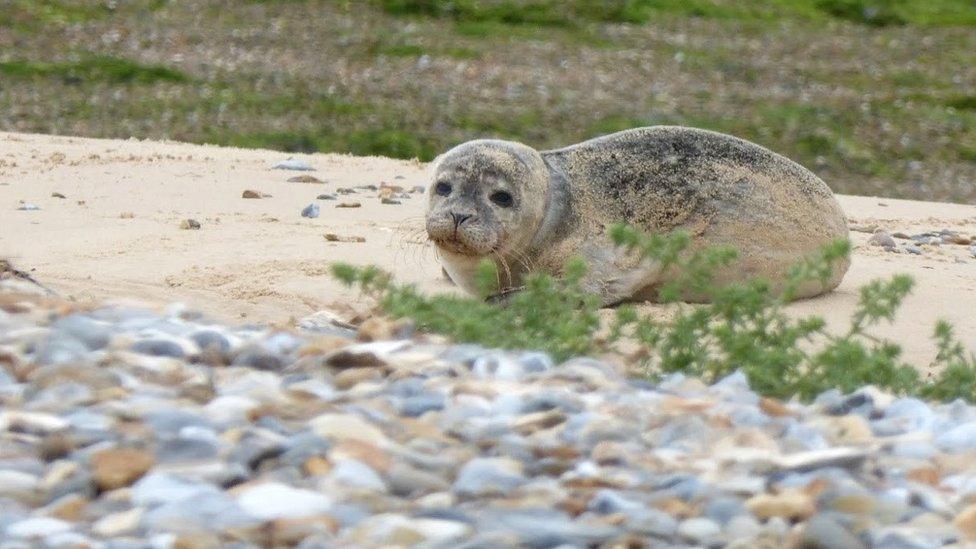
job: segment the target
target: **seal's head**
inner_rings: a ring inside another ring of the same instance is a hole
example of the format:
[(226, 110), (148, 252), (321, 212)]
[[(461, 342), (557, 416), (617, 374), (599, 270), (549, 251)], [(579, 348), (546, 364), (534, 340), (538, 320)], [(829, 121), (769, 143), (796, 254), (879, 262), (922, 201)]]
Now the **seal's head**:
[(524, 251), (544, 218), (548, 181), (548, 170), (540, 154), (530, 147), (514, 142), (491, 140), (477, 140), (461, 144), (441, 156), (435, 164), (426, 217), (426, 227), (429, 237), (444, 254), (479, 258), (494, 254), (503, 255), (512, 250)]

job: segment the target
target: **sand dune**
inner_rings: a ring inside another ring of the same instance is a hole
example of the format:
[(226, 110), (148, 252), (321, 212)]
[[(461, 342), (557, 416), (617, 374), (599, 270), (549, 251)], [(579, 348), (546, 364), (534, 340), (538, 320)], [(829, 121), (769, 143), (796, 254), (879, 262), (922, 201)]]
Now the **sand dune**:
[[(408, 188), (425, 184), (426, 166), (417, 162), (327, 154), (295, 155), (317, 169), (311, 173), (270, 169), (289, 155), (277, 152), (134, 140), (107, 140), (0, 133), (0, 257), (6, 257), (65, 297), (80, 300), (112, 298), (136, 299), (155, 304), (179, 301), (226, 320), (286, 323), (320, 309), (358, 305), (362, 298), (336, 284), (326, 272), (331, 261), (378, 265), (393, 272), (399, 280), (415, 283), (427, 291), (457, 291), (441, 277), (436, 255), (422, 235), (423, 196), (415, 193), (398, 205), (381, 203), (376, 191), (357, 187), (386, 184)], [(900, 343), (911, 362), (924, 367), (935, 355), (930, 337), (934, 321), (941, 316), (954, 322), (962, 340), (976, 348), (976, 258), (968, 245), (922, 246), (923, 254), (893, 253), (866, 244), (869, 233), (853, 232), (855, 251), (852, 267), (837, 293), (792, 305), (797, 314), (822, 313), (834, 326), (846, 321), (858, 298), (857, 288), (869, 280), (901, 272), (915, 276), (918, 285), (893, 325), (880, 331)], [(848, 196), (839, 197), (853, 227), (875, 227), (912, 234), (949, 229), (976, 236), (976, 206)], [(315, 200), (318, 194), (334, 194), (337, 188), (354, 188), (356, 194), (338, 195), (338, 200)], [(328, 242), (324, 234), (365, 237), (365, 242)], [(300, 217), (302, 208), (317, 202), (322, 214), (314, 219)], [(312, 174), (324, 184), (286, 181), (303, 173)], [(180, 229), (184, 219), (198, 220), (201, 230)], [(271, 195), (260, 199), (242, 199), (245, 189)], [(336, 208), (339, 202), (359, 202), (360, 208)], [(27, 203), (40, 207), (36, 211), (18, 210)]]

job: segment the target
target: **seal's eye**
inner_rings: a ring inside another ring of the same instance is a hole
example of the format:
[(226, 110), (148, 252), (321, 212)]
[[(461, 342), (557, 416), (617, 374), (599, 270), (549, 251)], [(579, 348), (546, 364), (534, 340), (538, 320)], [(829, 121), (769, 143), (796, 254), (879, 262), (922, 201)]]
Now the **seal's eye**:
[(490, 200), (499, 206), (506, 208), (513, 206), (513, 198), (511, 194), (507, 192), (503, 191), (497, 191), (490, 195)]
[(448, 183), (444, 182), (440, 182), (435, 185), (435, 194), (442, 196), (447, 196), (451, 194), (452, 190), (452, 185)]

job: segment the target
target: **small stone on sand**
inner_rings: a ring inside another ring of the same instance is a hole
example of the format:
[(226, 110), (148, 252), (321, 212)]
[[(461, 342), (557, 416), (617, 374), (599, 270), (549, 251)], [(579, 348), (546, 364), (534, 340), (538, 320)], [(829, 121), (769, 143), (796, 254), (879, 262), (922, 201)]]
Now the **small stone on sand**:
[(360, 243), (366, 241), (364, 237), (356, 236), (341, 236), (334, 233), (327, 233), (323, 236), (327, 241), (334, 242), (353, 242)]
[(311, 218), (315, 218), (319, 217), (320, 211), (320, 207), (316, 204), (312, 203), (305, 207), (301, 212), (301, 217)]
[(317, 184), (324, 184), (324, 182), (313, 176), (309, 175), (299, 175), (287, 179), (288, 182), (298, 183)]
[(291, 170), (300, 171), (312, 171), (315, 169), (306, 162), (298, 159), (290, 158), (274, 165), (273, 169)]

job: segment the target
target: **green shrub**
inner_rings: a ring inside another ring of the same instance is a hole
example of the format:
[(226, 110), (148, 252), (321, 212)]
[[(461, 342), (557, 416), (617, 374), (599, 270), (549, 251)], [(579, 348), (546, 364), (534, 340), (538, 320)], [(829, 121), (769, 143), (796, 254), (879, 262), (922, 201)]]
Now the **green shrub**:
[[(510, 349), (541, 349), (560, 361), (578, 355), (615, 353), (624, 358), (638, 361), (641, 371), (652, 377), (679, 371), (711, 382), (739, 370), (748, 377), (753, 388), (763, 394), (783, 398), (795, 395), (807, 400), (832, 387), (849, 392), (869, 383), (896, 393), (946, 400), (964, 398), (976, 402), (976, 357), (966, 355), (947, 324), (941, 321), (936, 328), (940, 374), (923, 380), (916, 369), (900, 360), (901, 350), (896, 343), (870, 335), (870, 329), (882, 322), (890, 322), (914, 283), (906, 274), (871, 282), (860, 289), (859, 301), (845, 332), (830, 332), (821, 316), (792, 317), (783, 310), (803, 284), (827, 282), (836, 264), (849, 256), (850, 244), (845, 240), (832, 243), (795, 266), (778, 292), (768, 281), (756, 280), (722, 287), (711, 282), (714, 270), (735, 260), (736, 251), (724, 248), (691, 251), (691, 238), (685, 233), (646, 236), (632, 228), (618, 224), (609, 233), (616, 243), (638, 256), (684, 274), (660, 289), (659, 301), (674, 302), (687, 292), (708, 296), (710, 302), (699, 305), (680, 304), (675, 315), (665, 322), (642, 314), (633, 305), (618, 306), (608, 326), (600, 325), (600, 300), (580, 288), (587, 268), (581, 260), (570, 262), (562, 279), (540, 274), (530, 274), (523, 289), (507, 296), (505, 307), (493, 305), (482, 299), (445, 295), (425, 296), (413, 286), (395, 284), (390, 275), (373, 267), (359, 268), (343, 264), (332, 265), (334, 277), (375, 297), (381, 310), (394, 318), (411, 318), (422, 330), (447, 336), (456, 341)], [(479, 273), (481, 298), (491, 295), (497, 287), (498, 268), (486, 260)], [(638, 352), (623, 351), (638, 343)]]

